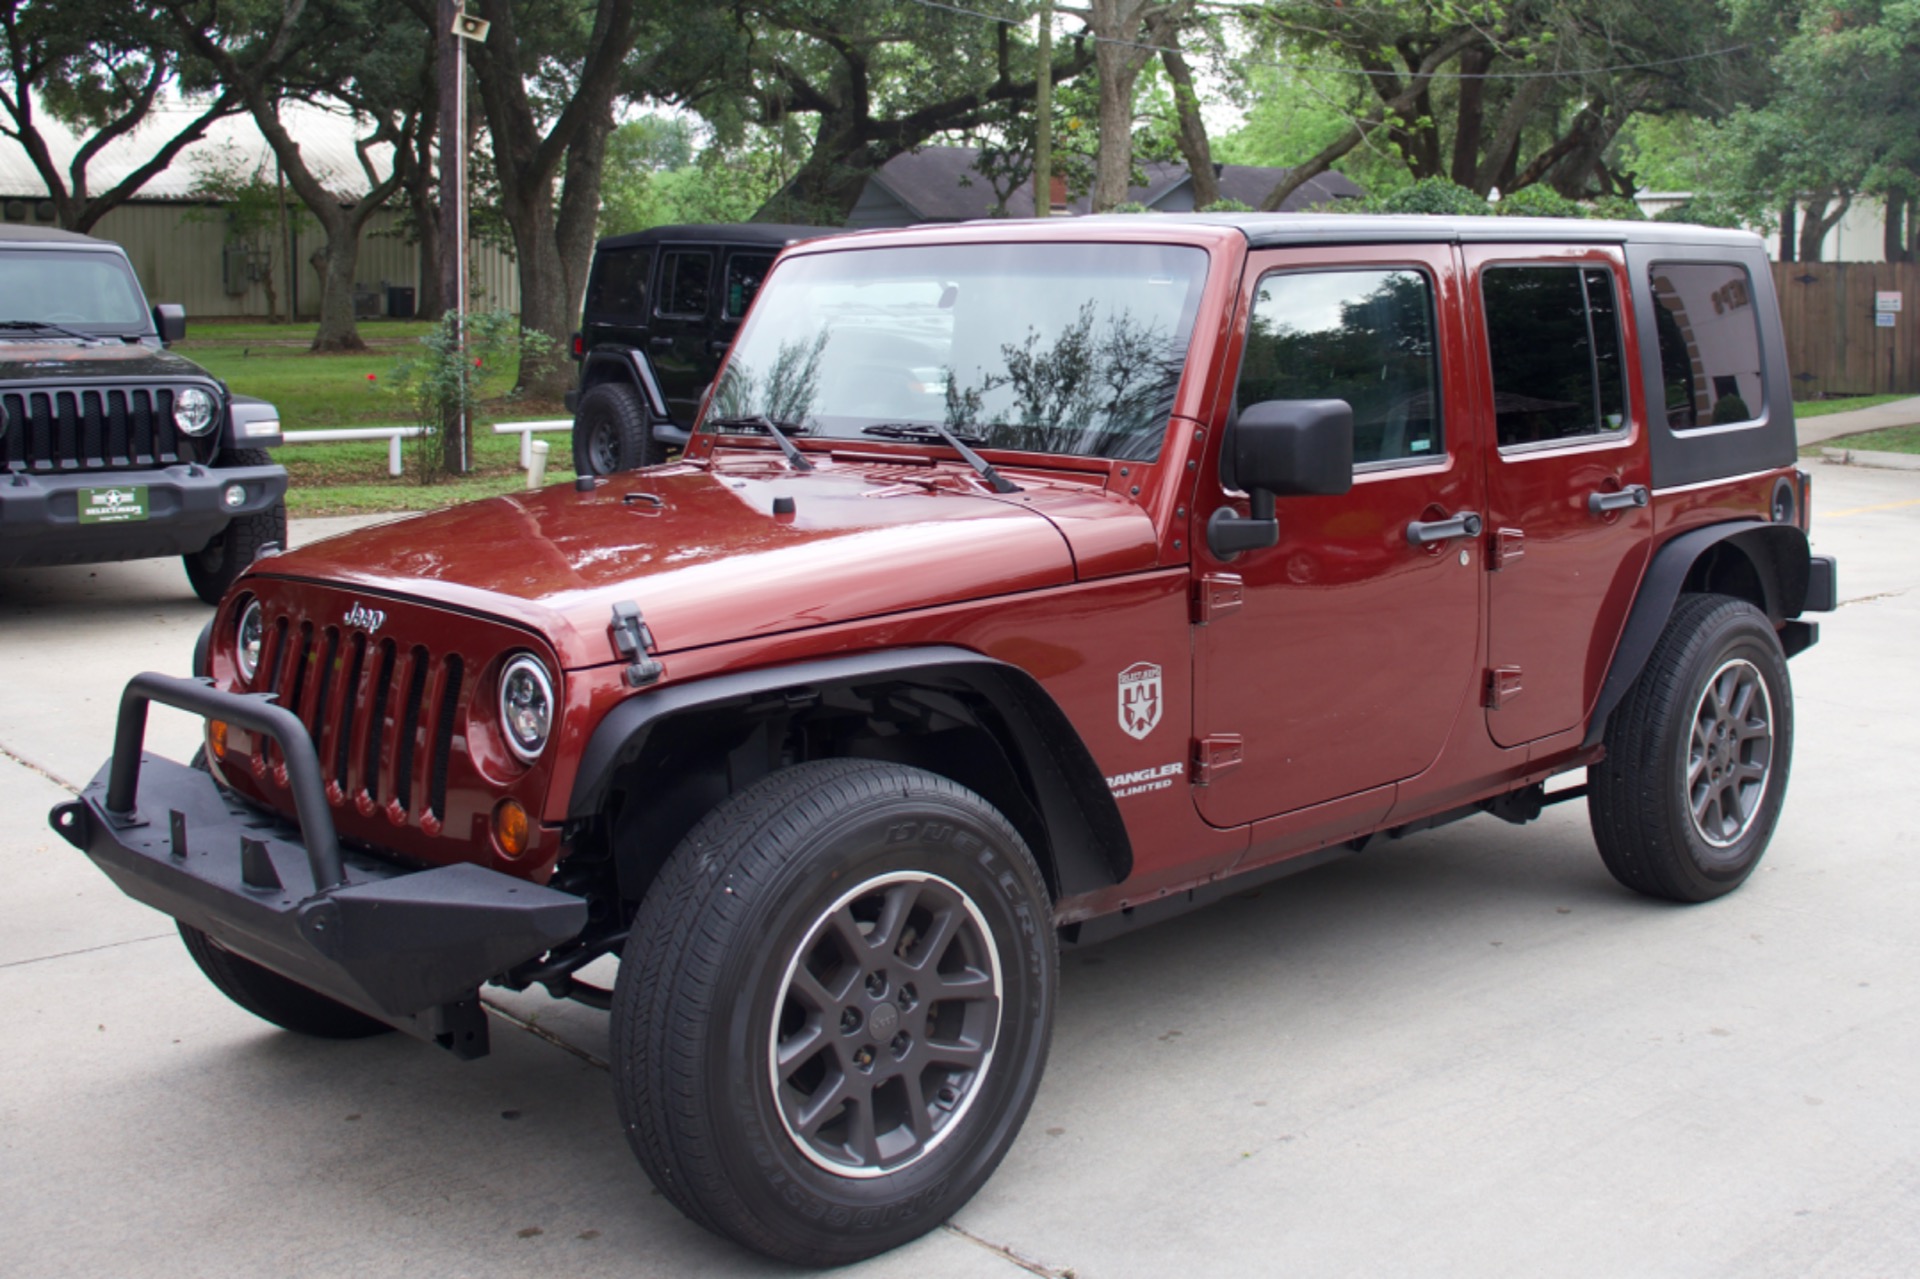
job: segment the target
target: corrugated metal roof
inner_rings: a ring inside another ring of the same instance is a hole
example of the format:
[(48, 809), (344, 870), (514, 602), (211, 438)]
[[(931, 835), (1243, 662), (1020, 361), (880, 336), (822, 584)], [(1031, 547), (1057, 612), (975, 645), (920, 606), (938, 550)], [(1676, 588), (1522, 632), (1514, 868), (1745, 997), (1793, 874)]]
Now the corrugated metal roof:
[[(184, 149), (168, 168), (141, 187), (136, 199), (194, 201), (194, 188), (209, 166), (262, 174), (269, 182), (275, 178), (275, 155), (249, 113), (214, 121), (203, 138)], [(303, 159), (327, 188), (349, 200), (363, 194), (370, 187), (355, 150), (355, 141), (372, 130), (346, 113), (291, 102), (282, 107), (281, 119), (301, 149)], [(149, 159), (172, 137), (205, 109), (204, 105), (168, 100), (158, 105), (139, 129), (110, 143), (87, 167), (88, 190), (104, 192)], [(0, 136), (0, 198), (44, 199), (50, 193), (20, 142)], [(39, 126), (62, 175), (89, 134), (75, 132), (44, 114)], [(372, 149), (371, 158), (380, 179), (390, 171), (391, 147), (383, 144)]]

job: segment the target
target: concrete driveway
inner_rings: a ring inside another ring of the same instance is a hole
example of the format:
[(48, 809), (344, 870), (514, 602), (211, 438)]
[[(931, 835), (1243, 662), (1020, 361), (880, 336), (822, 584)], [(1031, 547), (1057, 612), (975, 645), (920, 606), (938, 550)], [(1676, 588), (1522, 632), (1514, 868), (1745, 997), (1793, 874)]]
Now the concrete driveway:
[[(1620, 890), (1602, 869), (1577, 803), (1522, 829), (1483, 818), (1398, 842), (1067, 959), (1051, 1067), (1024, 1134), (997, 1176), (948, 1228), (849, 1273), (879, 1276), (1648, 1276), (1906, 1276), (1920, 1268), (1920, 846), (1914, 761), (1920, 758), (1920, 475), (1815, 466), (1816, 546), (1840, 557), (1843, 609), (1827, 620), (1822, 644), (1795, 661), (1799, 741), (1787, 814), (1761, 871), (1733, 897), (1693, 909), (1652, 903)], [(401, 1037), (332, 1044), (282, 1035), (230, 1005), (198, 976), (166, 920), (126, 900), (46, 827), (45, 812), (105, 759), (119, 687), (139, 669), (181, 671), (205, 615), (170, 562), (0, 574), (0, 1271), (10, 1276), (725, 1276), (787, 1273), (702, 1232), (652, 1192), (616, 1129), (601, 1014), (531, 996), (498, 996), (494, 1055), (471, 1065)], [(198, 738), (187, 717), (156, 710), (152, 747), (184, 758)]]

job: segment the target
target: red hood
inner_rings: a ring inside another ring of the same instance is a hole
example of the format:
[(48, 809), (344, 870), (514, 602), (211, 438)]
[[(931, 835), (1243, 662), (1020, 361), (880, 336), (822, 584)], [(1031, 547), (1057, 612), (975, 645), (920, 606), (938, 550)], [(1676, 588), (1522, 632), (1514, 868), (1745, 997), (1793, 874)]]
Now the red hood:
[[(254, 571), (272, 576), (316, 580), (522, 621), (548, 636), (568, 669), (614, 661), (607, 630), (612, 603), (629, 599), (639, 604), (660, 653), (1073, 582), (1078, 551), (1082, 576), (1153, 566), (1156, 548), (1152, 523), (1138, 507), (1084, 483), (1020, 476), (1025, 491), (1003, 498), (987, 493), (964, 468), (820, 461), (814, 472), (790, 472), (776, 456), (755, 453), (702, 466), (684, 465), (614, 477), (587, 494), (566, 486), (501, 497), (362, 529), (264, 561)], [(792, 498), (792, 515), (772, 513), (779, 497)]]

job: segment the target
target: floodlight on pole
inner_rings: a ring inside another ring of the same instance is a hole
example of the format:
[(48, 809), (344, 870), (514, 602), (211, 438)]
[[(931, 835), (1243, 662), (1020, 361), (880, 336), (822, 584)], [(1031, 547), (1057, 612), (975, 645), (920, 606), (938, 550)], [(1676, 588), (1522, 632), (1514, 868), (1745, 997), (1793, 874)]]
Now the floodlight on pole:
[[(441, 158), (451, 191), (454, 272), (452, 305), (465, 378), (465, 325), (468, 297), (468, 223), (466, 170), (466, 42), (485, 43), (490, 27), (489, 21), (465, 13), (460, 0), (452, 0), (448, 30), (452, 36), (452, 61), (453, 137), (441, 139)], [(460, 472), (464, 474), (470, 467), (466, 398), (463, 394), (453, 428), (458, 432)]]

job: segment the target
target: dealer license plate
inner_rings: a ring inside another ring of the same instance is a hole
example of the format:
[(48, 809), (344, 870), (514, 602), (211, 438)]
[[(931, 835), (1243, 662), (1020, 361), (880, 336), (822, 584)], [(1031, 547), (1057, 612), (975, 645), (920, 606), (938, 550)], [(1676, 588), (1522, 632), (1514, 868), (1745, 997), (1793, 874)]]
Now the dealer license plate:
[(82, 525), (146, 521), (149, 516), (148, 488), (144, 486), (81, 489), (78, 493), (78, 520)]

